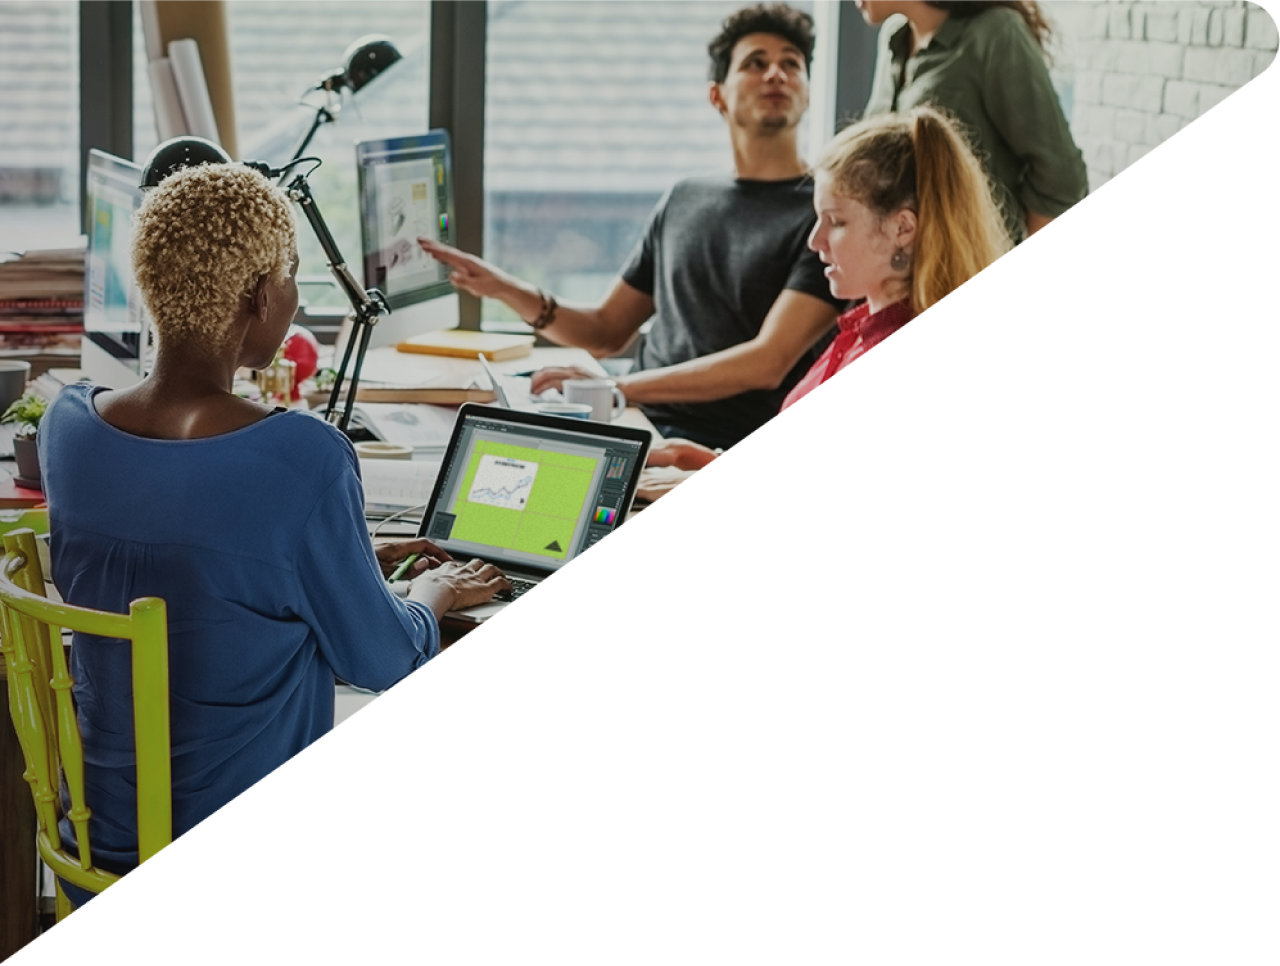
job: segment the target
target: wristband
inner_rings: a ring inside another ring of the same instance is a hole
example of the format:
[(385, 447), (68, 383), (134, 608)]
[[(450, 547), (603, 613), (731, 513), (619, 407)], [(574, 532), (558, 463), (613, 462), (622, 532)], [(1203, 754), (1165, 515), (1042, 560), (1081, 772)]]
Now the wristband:
[(535, 319), (530, 321), (526, 320), (528, 325), (536, 331), (544, 329), (554, 321), (558, 306), (556, 299), (551, 295), (539, 288), (538, 292), (541, 302), (541, 312)]

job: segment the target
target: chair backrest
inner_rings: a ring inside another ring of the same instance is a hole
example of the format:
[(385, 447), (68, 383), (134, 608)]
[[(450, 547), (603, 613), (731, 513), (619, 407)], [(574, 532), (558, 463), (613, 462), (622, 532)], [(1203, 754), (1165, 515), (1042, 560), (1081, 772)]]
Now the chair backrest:
[(0, 509), (0, 535), (22, 528), (29, 528), (38, 534), (48, 534), (48, 512), (46, 507), (41, 506), (24, 509)]
[[(147, 860), (172, 840), (167, 624), (165, 602), (155, 597), (133, 601), (129, 614), (115, 614), (47, 600), (34, 531), (22, 528), (3, 535), (4, 556), (0, 562), (0, 649), (6, 666), (11, 714), (27, 766), (24, 777), (31, 787), (37, 818), (37, 850), (57, 876), (91, 892), (100, 892), (119, 878), (93, 866), (89, 838), (90, 807), (85, 799), (84, 758), (62, 635), (64, 629), (131, 641), (140, 862)], [(60, 790), (65, 781), (69, 807), (65, 813), (75, 831), (78, 857), (65, 850), (58, 824), (63, 805)]]

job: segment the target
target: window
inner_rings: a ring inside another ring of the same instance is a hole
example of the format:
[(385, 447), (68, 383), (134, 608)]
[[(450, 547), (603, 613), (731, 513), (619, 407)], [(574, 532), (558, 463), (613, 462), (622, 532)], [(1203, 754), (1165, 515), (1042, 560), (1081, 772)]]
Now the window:
[(79, 21), (77, 4), (66, 0), (23, 2), (0, 0), (0, 89), (5, 92), (0, 102), (0, 250), (68, 247), (81, 233), (79, 202)]
[[(343, 64), (343, 53), (352, 42), (370, 34), (390, 35), (403, 57), (354, 98), (346, 91), (339, 102), (338, 121), (321, 126), (304, 154), (321, 158), (324, 163), (309, 179), (316, 201), (342, 255), (360, 279), (360, 236), (353, 143), (360, 140), (427, 131), (427, 80), (429, 4), (394, 2), (363, 2), (358, 4), (300, 3), (283, 0), (260, 0), (254, 3), (226, 4), (233, 77), (238, 147), (242, 159), (261, 159), (277, 167), (287, 161), (316, 116), (316, 108), (325, 102), (323, 93), (314, 89), (322, 77)], [(157, 139), (138, 18), (135, 13), (134, 77), (135, 157), (144, 157)], [(324, 254), (311, 229), (299, 218), (300, 275), (330, 278)], [(323, 300), (337, 306), (347, 304), (341, 294), (331, 289)]]
[[(687, 175), (731, 171), (732, 159), (725, 126), (708, 103), (707, 44), (736, 5), (713, 2), (494, 2), (488, 7), (485, 136), (485, 257), (512, 273), (569, 299), (594, 300), (602, 297), (642, 233), (652, 208), (670, 184)], [(515, 320), (514, 314), (492, 300), (483, 308), (486, 320)]]

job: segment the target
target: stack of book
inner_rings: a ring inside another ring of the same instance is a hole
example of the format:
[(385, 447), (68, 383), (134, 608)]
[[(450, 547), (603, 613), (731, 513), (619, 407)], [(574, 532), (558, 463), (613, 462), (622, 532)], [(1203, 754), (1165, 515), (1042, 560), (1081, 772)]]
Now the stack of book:
[(37, 358), (64, 365), (79, 355), (84, 313), (85, 252), (82, 247), (6, 254), (0, 254), (0, 357)]

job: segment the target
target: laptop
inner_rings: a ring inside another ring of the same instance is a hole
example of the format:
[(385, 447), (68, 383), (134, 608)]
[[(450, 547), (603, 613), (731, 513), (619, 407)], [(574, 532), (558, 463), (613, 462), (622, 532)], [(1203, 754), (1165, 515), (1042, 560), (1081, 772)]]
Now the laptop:
[(496, 404), (502, 408), (530, 410), (536, 408), (540, 401), (531, 395), (531, 378), (527, 375), (504, 375), (497, 372), (487, 358), (481, 353), (479, 360), (491, 384), (495, 397)]
[(467, 403), (461, 407), (418, 533), (460, 559), (480, 558), (501, 568), (514, 585), (497, 600), (448, 614), (449, 619), (466, 623), (482, 623), (617, 528), (630, 510), (652, 438), (646, 430), (593, 421)]

